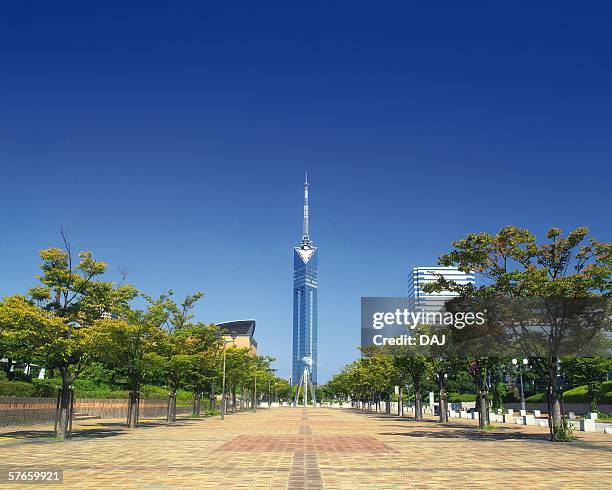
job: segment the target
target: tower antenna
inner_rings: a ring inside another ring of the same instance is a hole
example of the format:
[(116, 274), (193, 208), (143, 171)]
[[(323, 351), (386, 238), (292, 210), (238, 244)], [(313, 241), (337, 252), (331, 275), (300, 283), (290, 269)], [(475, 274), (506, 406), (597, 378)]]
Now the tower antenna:
[(304, 186), (304, 199), (303, 214), (304, 212), (303, 219), (303, 240), (302, 238), (303, 243), (310, 243), (309, 234), (309, 186), (307, 173), (306, 171)]

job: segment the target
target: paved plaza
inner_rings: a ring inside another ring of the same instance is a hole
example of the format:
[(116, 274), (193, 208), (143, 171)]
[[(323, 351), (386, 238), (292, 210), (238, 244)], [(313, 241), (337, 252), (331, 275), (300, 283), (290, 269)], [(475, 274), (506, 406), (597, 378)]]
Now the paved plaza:
[(568, 444), (548, 442), (546, 428), (498, 424), (495, 430), (479, 431), (472, 420), (441, 425), (432, 420), (418, 421), (338, 409), (279, 408), (227, 416), (224, 422), (217, 417), (198, 420), (183, 419), (171, 426), (156, 420), (145, 422), (143, 428), (129, 431), (115, 421), (92, 420), (79, 425), (74, 438), (67, 442), (55, 441), (39, 427), (3, 428), (0, 432), (0, 469), (59, 468), (64, 469), (64, 486), (76, 488), (206, 487), (211, 488), (463, 488), (473, 487), (522, 488), (612, 488), (612, 435), (578, 432), (578, 441)]

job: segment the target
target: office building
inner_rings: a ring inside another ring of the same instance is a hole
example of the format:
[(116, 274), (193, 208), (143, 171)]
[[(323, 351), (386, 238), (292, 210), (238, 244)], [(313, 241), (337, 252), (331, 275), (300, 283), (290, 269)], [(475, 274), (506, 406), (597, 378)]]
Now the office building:
[(436, 282), (441, 276), (448, 281), (452, 281), (461, 285), (470, 284), (474, 284), (475, 278), (473, 273), (467, 273), (460, 271), (455, 267), (430, 266), (428, 267), (414, 267), (408, 278), (408, 293), (411, 309), (422, 309), (438, 311), (443, 307), (445, 302), (459, 294), (449, 290), (437, 292), (428, 293), (423, 290), (424, 286), (429, 283)]

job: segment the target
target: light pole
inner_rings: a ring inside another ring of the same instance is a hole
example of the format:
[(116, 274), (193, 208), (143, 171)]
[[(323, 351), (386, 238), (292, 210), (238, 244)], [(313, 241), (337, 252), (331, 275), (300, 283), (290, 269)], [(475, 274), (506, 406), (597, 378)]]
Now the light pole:
[(257, 404), (257, 371), (256, 369), (254, 376), (254, 387), (253, 406), (253, 410), (254, 414), (256, 412)]
[[(222, 387), (221, 412), (221, 420), (224, 420), (226, 408), (226, 398), (225, 394), (226, 376), (226, 345), (229, 343), (234, 343), (237, 336), (237, 333), (234, 329), (231, 333), (232, 340), (230, 341), (223, 339), (224, 344), (223, 345), (223, 364)], [(221, 337), (221, 333), (219, 330), (217, 333), (218, 337)]]
[[(519, 375), (520, 383), (520, 394), (521, 406), (521, 410), (525, 411), (526, 410), (526, 406), (524, 394), (523, 379), (522, 372), (522, 368), (519, 362), (516, 358), (512, 358), (512, 363), (514, 366), (518, 366)], [(523, 360), (522, 358), (522, 364), (526, 366), (527, 364), (528, 366), (528, 359), (524, 358)]]

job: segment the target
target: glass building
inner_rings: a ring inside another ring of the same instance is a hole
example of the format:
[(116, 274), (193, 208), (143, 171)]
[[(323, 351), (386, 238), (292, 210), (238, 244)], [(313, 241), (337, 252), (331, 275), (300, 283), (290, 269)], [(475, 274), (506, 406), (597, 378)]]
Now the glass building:
[(309, 238), (309, 186), (307, 176), (304, 185), (304, 206), (303, 233), (300, 245), (294, 248), (293, 325), (292, 384), (298, 384), (305, 366), (304, 357), (310, 356), (312, 360), (311, 379), (313, 384), (317, 385), (317, 322), (318, 256), (317, 249)]
[(444, 291), (428, 293), (423, 290), (424, 285), (437, 281), (439, 277), (443, 277), (445, 280), (454, 282), (461, 285), (474, 284), (475, 278), (474, 273), (467, 273), (460, 271), (455, 267), (430, 266), (428, 267), (414, 267), (408, 278), (408, 295), (411, 309), (415, 310), (420, 309), (439, 311), (443, 308), (446, 302), (459, 294), (452, 291)]

